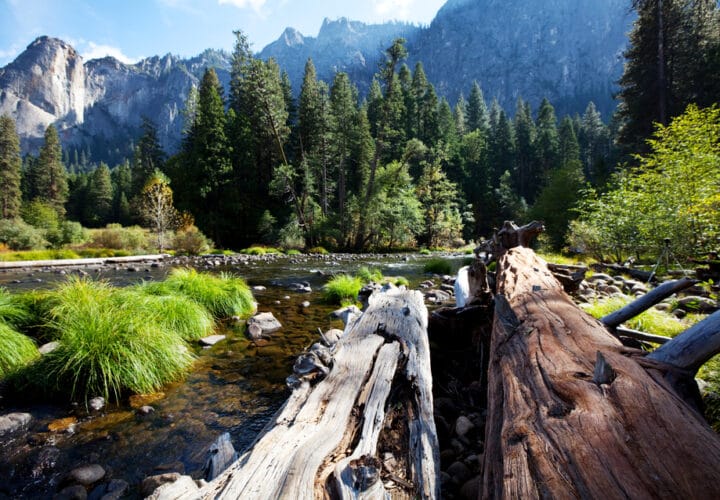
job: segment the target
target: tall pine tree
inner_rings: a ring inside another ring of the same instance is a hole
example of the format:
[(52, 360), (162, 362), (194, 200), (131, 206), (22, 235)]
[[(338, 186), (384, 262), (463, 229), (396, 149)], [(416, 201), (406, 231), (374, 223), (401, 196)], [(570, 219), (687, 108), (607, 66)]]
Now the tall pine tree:
[(55, 210), (60, 218), (65, 217), (65, 205), (68, 195), (67, 173), (62, 161), (62, 150), (57, 131), (53, 125), (49, 125), (46, 130), (43, 144), (37, 161), (34, 167), (34, 191), (36, 195), (35, 199), (45, 202)]
[(17, 134), (14, 120), (6, 115), (2, 115), (0, 119), (0, 217), (4, 219), (12, 219), (18, 217), (21, 204), (21, 175), (22, 161), (20, 155), (19, 138)]

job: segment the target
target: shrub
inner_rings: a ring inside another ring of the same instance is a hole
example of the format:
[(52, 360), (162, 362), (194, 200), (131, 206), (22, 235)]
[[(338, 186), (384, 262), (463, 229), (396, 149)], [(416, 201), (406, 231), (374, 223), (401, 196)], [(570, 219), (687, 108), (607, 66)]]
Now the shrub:
[(247, 248), (240, 251), (241, 254), (252, 255), (256, 255), (275, 254), (282, 253), (281, 251), (275, 248), (270, 247), (256, 246), (251, 247)]
[(311, 248), (307, 250), (307, 253), (312, 254), (320, 254), (324, 255), (330, 253), (325, 248), (320, 246), (316, 246)]
[(32, 366), (26, 380), (52, 391), (63, 391), (69, 388), (71, 397), (100, 395), (118, 400), (125, 391), (144, 393), (156, 391), (165, 384), (179, 378), (192, 364), (194, 358), (178, 334), (156, 320), (158, 316), (149, 315), (147, 306), (131, 296), (128, 291), (120, 292), (105, 283), (79, 279), (71, 279), (55, 291), (56, 305), (51, 309), (52, 327), (57, 333), (60, 345)]
[(300, 255), (302, 254), (299, 250), (295, 249), (290, 249), (285, 252), (287, 256), (288, 255)]
[(354, 302), (363, 284), (360, 278), (343, 274), (333, 277), (323, 288), (323, 295), (326, 301), (331, 303), (342, 304), (345, 302)]
[(47, 247), (48, 243), (45, 239), (43, 231), (28, 224), (21, 219), (4, 219), (0, 221), (0, 243), (4, 244), (9, 248), (13, 250), (22, 250), (41, 249)]
[(58, 229), (60, 225), (60, 218), (55, 208), (48, 204), (38, 200), (24, 204), (21, 210), (22, 219), (27, 223), (37, 228), (47, 231), (53, 231)]
[(436, 258), (434, 258), (429, 260), (424, 264), (423, 269), (424, 273), (429, 273), (441, 275), (446, 275), (451, 274), (452, 270), (451, 264), (447, 260)]
[(421, 248), (418, 253), (421, 255), (430, 255), (431, 253), (431, 251), (430, 250), (426, 248)]
[(198, 255), (209, 251), (212, 246), (212, 243), (196, 226), (192, 225), (182, 230), (178, 230), (175, 234), (172, 246), (176, 252), (191, 255)]
[(39, 356), (38, 350), (34, 342), (28, 337), (18, 332), (5, 322), (0, 322), (0, 379), (31, 362)]
[(164, 282), (145, 285), (147, 292), (157, 295), (164, 295), (181, 294), (202, 305), (216, 318), (227, 318), (234, 315), (243, 316), (248, 316), (254, 311), (256, 306), (249, 288), (242, 279), (226, 273), (221, 273), (219, 277), (208, 273), (198, 273), (195, 269), (178, 268), (173, 270)]
[(147, 233), (139, 226), (123, 227), (118, 224), (109, 224), (103, 229), (92, 231), (90, 246), (98, 248), (119, 249), (137, 251), (141, 251), (148, 247)]
[(402, 276), (398, 276), (400, 277), (395, 277), (393, 282), (396, 286), (400, 287), (401, 286), (409, 287), (410, 283), (408, 279)]

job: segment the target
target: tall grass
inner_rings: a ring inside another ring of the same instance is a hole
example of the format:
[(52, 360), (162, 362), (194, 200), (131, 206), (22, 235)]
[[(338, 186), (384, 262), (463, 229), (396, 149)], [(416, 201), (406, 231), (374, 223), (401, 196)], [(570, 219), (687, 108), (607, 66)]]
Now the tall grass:
[(215, 318), (222, 319), (237, 315), (243, 317), (249, 316), (256, 308), (250, 289), (242, 279), (227, 273), (222, 273), (218, 276), (207, 273), (200, 273), (193, 269), (185, 268), (179, 268), (173, 270), (164, 282), (147, 285), (146, 292), (157, 295), (172, 295), (181, 294), (205, 307)]
[(379, 269), (373, 268), (372, 269), (366, 266), (361, 266), (356, 273), (356, 277), (360, 278), (364, 283), (368, 283), (372, 282), (381, 283), (384, 277), (382, 273)]
[(0, 321), (4, 322), (17, 328), (25, 324), (30, 320), (31, 316), (27, 306), (20, 300), (17, 295), (13, 295), (3, 288), (0, 288)]
[(363, 284), (360, 278), (343, 274), (333, 277), (323, 288), (323, 293), (324, 299), (328, 302), (338, 304), (354, 303)]
[(29, 375), (32, 383), (39, 384), (52, 392), (69, 390), (71, 397), (88, 397), (98, 395), (118, 400), (125, 391), (141, 393), (156, 391), (167, 383), (180, 378), (191, 366), (193, 357), (179, 334), (158, 320), (161, 313), (148, 314), (150, 304), (142, 294), (116, 290), (106, 283), (73, 278), (55, 291), (56, 305), (51, 309), (52, 327), (57, 333), (60, 346), (34, 364)]
[(39, 356), (38, 350), (34, 342), (28, 337), (18, 332), (7, 323), (0, 321), (0, 379), (31, 362)]
[(438, 258), (432, 258), (425, 263), (423, 267), (423, 272), (428, 273), (443, 275), (448, 275), (452, 273), (452, 268), (451, 263), (446, 260)]
[(44, 250), (33, 250), (19, 251), (7, 253), (0, 253), (0, 260), (5, 261), (14, 261), (12, 262), (23, 261), (52, 260), (71, 259), (76, 259), (80, 257), (75, 251), (68, 249), (48, 249)]
[(155, 295), (147, 293), (144, 286), (140, 285), (137, 288), (119, 292), (123, 300), (133, 303), (133, 308), (139, 311), (145, 311), (146, 317), (151, 318), (164, 328), (174, 332), (187, 341), (195, 341), (208, 335), (214, 330), (214, 320), (210, 312), (197, 302), (183, 295)]

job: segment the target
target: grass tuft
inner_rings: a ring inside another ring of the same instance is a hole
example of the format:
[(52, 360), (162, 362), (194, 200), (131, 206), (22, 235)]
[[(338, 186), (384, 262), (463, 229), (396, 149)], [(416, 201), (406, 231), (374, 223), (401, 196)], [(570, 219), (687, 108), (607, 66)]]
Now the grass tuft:
[(373, 268), (369, 268), (366, 266), (362, 266), (357, 270), (356, 275), (363, 283), (369, 283), (373, 282), (377, 283), (381, 283), (384, 279), (383, 275), (379, 269)]
[(320, 254), (324, 255), (329, 253), (328, 250), (321, 246), (315, 246), (317, 247), (313, 247), (306, 250), (306, 253), (311, 254)]
[(358, 294), (363, 285), (362, 279), (344, 274), (343, 274), (333, 277), (323, 288), (323, 296), (327, 302), (338, 304), (349, 303), (355, 303)]
[(39, 352), (34, 342), (28, 337), (18, 332), (8, 324), (4, 322), (0, 322), (0, 379), (1, 379), (31, 362), (40, 356)]
[(134, 289), (118, 291), (124, 301), (132, 304), (133, 309), (140, 311), (145, 311), (146, 317), (156, 322), (163, 327), (177, 334), (186, 341), (195, 341), (211, 334), (214, 329), (214, 320), (210, 312), (197, 302), (183, 295), (155, 295), (145, 292), (145, 285), (139, 285)]

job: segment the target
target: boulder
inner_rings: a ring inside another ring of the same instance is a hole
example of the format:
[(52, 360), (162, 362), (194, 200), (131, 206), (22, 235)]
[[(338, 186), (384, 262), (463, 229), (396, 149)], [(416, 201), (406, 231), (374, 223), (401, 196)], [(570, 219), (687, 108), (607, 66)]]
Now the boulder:
[(700, 296), (688, 296), (678, 299), (678, 307), (687, 312), (709, 313), (714, 311), (719, 308), (717, 302), (709, 298)]
[(27, 429), (27, 428), (32, 420), (32, 416), (28, 413), (23, 413), (17, 412), (0, 416), (0, 436)]

